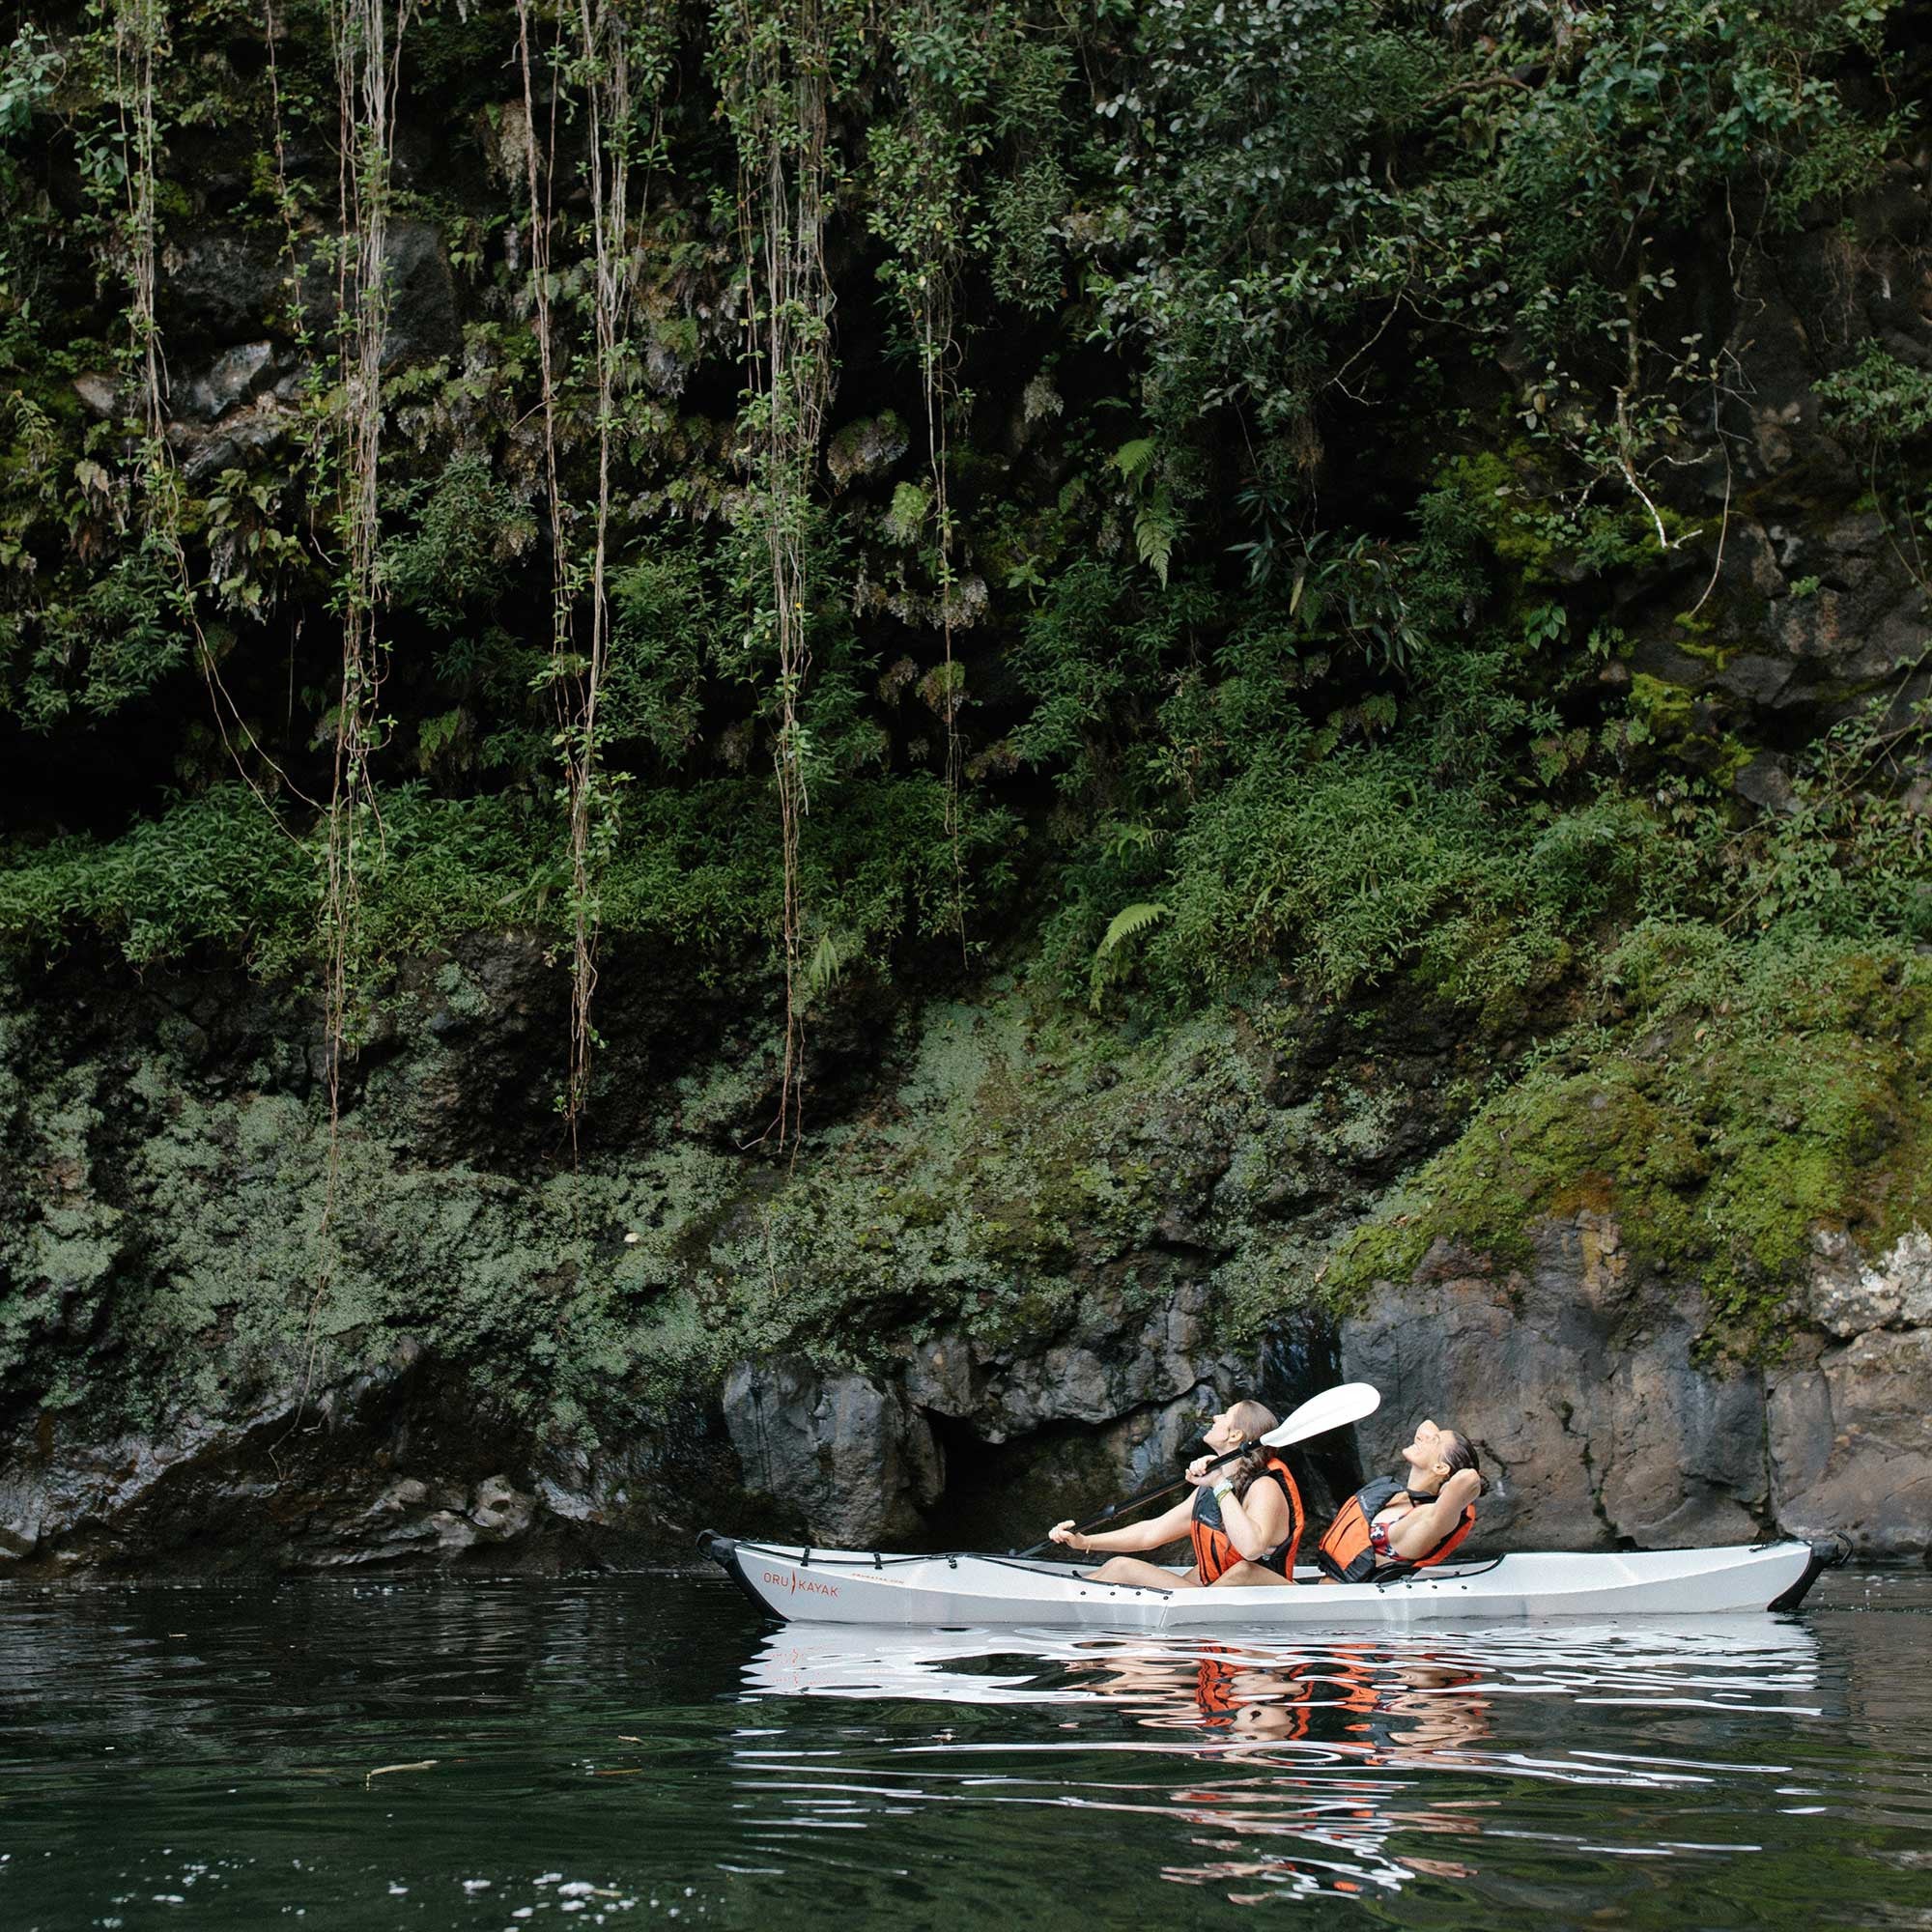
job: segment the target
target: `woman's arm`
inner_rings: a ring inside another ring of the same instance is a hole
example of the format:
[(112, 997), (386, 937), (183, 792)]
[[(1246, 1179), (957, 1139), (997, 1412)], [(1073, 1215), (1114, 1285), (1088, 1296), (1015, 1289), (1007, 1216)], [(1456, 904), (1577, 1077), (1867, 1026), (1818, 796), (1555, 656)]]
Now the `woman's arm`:
[(1194, 1504), (1189, 1496), (1157, 1518), (1086, 1537), (1079, 1536), (1072, 1519), (1065, 1520), (1049, 1532), (1050, 1539), (1084, 1553), (1091, 1551), (1117, 1553), (1141, 1552), (1157, 1548), (1186, 1535)]
[(1289, 1530), (1289, 1506), (1280, 1486), (1273, 1481), (1258, 1481), (1249, 1488), (1245, 1501), (1230, 1492), (1218, 1497), (1224, 1530), (1243, 1559), (1255, 1560), (1285, 1541)]
[(1434, 1501), (1406, 1513), (1389, 1530), (1389, 1546), (1394, 1556), (1411, 1558), (1426, 1554), (1450, 1535), (1464, 1509), (1480, 1493), (1481, 1478), (1473, 1469), (1463, 1469), (1451, 1476)]

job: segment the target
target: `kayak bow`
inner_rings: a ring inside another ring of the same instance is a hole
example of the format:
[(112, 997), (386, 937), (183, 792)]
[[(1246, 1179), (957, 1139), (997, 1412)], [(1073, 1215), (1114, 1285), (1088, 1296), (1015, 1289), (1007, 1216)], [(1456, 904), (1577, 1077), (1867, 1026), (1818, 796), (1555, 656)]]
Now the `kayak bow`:
[(1298, 1588), (1271, 1586), (1169, 1590), (1096, 1582), (1077, 1566), (972, 1553), (927, 1555), (815, 1549), (734, 1540), (706, 1530), (698, 1544), (763, 1611), (786, 1621), (909, 1626), (1007, 1625), (1150, 1630), (1248, 1626), (1402, 1626), (1425, 1620), (1679, 1614), (1796, 1609), (1823, 1567), (1842, 1559), (1842, 1546), (1792, 1540), (1750, 1547), (1600, 1553), (1516, 1553), (1484, 1562), (1446, 1564), (1383, 1584), (1324, 1585), (1310, 1566), (1297, 1570)]

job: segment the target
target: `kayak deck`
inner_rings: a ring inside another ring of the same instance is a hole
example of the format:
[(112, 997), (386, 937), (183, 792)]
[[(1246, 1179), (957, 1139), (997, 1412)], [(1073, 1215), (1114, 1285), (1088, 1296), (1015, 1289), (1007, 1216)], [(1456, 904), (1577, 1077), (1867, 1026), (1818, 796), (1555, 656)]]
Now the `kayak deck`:
[(959, 1552), (931, 1555), (829, 1550), (730, 1539), (706, 1531), (698, 1543), (760, 1608), (785, 1621), (909, 1626), (1009, 1625), (1159, 1630), (1245, 1626), (1404, 1626), (1416, 1621), (1715, 1613), (1795, 1609), (1823, 1567), (1841, 1558), (1833, 1545), (1788, 1541), (1749, 1547), (1632, 1552), (1518, 1553), (1480, 1562), (1443, 1564), (1385, 1584), (1326, 1585), (1310, 1566), (1296, 1570), (1296, 1587), (1267, 1586), (1165, 1589), (1103, 1583), (1067, 1563)]

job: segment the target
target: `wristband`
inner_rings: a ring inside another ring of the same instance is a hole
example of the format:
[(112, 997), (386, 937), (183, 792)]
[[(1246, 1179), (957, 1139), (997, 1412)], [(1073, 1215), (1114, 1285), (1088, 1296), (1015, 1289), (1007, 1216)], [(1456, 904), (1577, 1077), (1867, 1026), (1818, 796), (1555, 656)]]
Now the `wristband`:
[(1235, 1486), (1231, 1480), (1224, 1478), (1216, 1481), (1213, 1487), (1213, 1492), (1217, 1498), (1234, 1493)]

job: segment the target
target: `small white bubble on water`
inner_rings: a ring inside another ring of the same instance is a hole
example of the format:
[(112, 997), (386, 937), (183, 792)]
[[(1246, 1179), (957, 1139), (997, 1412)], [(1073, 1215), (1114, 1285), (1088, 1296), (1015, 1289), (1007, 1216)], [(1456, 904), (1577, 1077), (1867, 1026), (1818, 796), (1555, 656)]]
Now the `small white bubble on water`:
[(485, 1878), (465, 1880), (461, 1882), (463, 1889), (468, 1893), (473, 1894), (482, 1890), (491, 1889), (493, 1882)]

